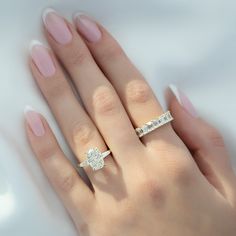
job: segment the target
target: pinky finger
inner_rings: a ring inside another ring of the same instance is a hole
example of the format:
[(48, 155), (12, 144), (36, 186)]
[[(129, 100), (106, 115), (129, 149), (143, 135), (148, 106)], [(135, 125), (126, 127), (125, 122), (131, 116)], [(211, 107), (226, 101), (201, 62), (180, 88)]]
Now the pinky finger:
[(59, 195), (75, 223), (78, 227), (78, 219), (85, 219), (88, 214), (93, 207), (92, 206), (94, 203), (94, 197), (93, 193), (80, 177), (77, 172), (70, 163), (60, 148), (53, 133), (48, 124), (43, 116), (36, 112), (31, 108), (27, 106), (25, 109), (25, 123), (27, 135), (31, 146), (34, 152), (49, 180), (56, 191)]
[(205, 121), (198, 117), (196, 110), (185, 94), (179, 89), (171, 84), (170, 88), (174, 96), (170, 101), (170, 109), (175, 119), (173, 123), (173, 127), (176, 132), (189, 149), (193, 155), (194, 159), (200, 170), (207, 180), (236, 208), (236, 178), (228, 153), (224, 144), (223, 138), (217, 130)]

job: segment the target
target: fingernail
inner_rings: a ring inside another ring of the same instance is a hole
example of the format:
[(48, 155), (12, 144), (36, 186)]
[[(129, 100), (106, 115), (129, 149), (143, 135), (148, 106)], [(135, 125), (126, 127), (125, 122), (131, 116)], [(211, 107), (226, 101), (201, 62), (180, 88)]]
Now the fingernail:
[(45, 78), (50, 77), (54, 75), (56, 71), (56, 69), (52, 59), (49, 53), (47, 48), (42, 45), (39, 41), (33, 40), (30, 45), (30, 51), (31, 57), (33, 61), (37, 67), (40, 72)]
[(190, 100), (184, 93), (185, 92), (183, 92), (174, 85), (172, 84), (170, 84), (169, 87), (173, 94), (181, 105), (185, 108), (190, 115), (197, 118), (198, 116), (197, 112), (195, 108)]
[(95, 43), (93, 42), (97, 42), (101, 39), (102, 35), (100, 30), (98, 26), (95, 21), (94, 21), (87, 16), (81, 13), (77, 13), (76, 15), (75, 13), (74, 19), (76, 26), (78, 30), (82, 35), (83, 36), (90, 42)]
[(50, 8), (49, 8), (45, 10), (43, 14), (43, 21), (45, 26), (47, 30), (56, 41), (60, 44), (64, 45), (70, 43), (72, 39), (72, 34), (67, 25), (64, 19), (54, 10)]
[(39, 115), (32, 107), (28, 106), (26, 106), (24, 110), (24, 112), (26, 120), (32, 131), (36, 136), (41, 137), (45, 134), (45, 130), (43, 124)]

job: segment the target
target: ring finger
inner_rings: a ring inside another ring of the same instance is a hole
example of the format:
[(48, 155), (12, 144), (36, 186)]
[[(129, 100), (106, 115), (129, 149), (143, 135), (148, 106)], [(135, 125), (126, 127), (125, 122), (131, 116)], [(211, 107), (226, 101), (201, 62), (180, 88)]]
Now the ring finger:
[[(34, 41), (31, 47), (31, 55), (32, 59), (30, 61), (32, 72), (41, 90), (47, 101), (59, 124), (70, 146), (80, 162), (84, 161), (86, 151), (92, 147), (98, 147), (103, 153), (107, 148), (101, 136), (91, 120), (79, 103), (70, 85), (66, 79), (57, 61), (52, 52), (41, 44)], [(116, 166), (112, 157), (106, 157), (106, 163), (110, 168), (105, 168), (103, 172), (93, 172), (91, 168), (86, 167), (86, 171), (93, 185), (97, 179), (104, 175), (107, 172), (111, 171), (111, 168)]]

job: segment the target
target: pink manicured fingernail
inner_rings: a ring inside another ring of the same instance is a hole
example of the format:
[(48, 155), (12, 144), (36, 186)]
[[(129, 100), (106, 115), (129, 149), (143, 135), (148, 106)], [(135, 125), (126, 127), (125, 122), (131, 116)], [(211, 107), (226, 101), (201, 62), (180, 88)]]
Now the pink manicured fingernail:
[(40, 117), (38, 113), (33, 110), (30, 106), (26, 106), (24, 110), (24, 112), (26, 120), (34, 134), (39, 137), (43, 136), (45, 134), (45, 130), (42, 122)]
[(72, 34), (67, 25), (65, 21), (55, 10), (49, 8), (45, 10), (43, 14), (43, 21), (47, 30), (58, 43), (64, 45), (70, 43), (72, 39)]
[(77, 28), (82, 35), (90, 42), (97, 42), (101, 39), (102, 35), (100, 30), (97, 24), (91, 19), (87, 16), (84, 15), (80, 13), (78, 13), (74, 16), (74, 20)]
[(190, 115), (192, 115), (192, 116), (197, 118), (198, 116), (197, 112), (195, 108), (189, 98), (179, 89), (174, 85), (172, 84), (170, 85), (169, 86), (169, 87), (172, 92), (180, 104), (187, 110)]
[(35, 40), (31, 42), (30, 50), (31, 56), (34, 62), (38, 69), (45, 78), (49, 77), (54, 75), (56, 71), (55, 66), (51, 57), (47, 49), (39, 42)]

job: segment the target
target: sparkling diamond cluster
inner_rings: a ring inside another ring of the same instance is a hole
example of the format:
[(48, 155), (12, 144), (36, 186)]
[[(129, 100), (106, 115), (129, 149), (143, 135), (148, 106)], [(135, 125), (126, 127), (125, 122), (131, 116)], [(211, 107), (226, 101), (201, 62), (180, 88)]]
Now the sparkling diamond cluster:
[(172, 121), (173, 119), (172, 115), (171, 115), (170, 111), (167, 111), (167, 112), (155, 119), (145, 124), (141, 127), (136, 129), (136, 132), (139, 137), (143, 137), (145, 135), (162, 126)]
[(104, 161), (102, 155), (102, 153), (97, 149), (99, 148), (92, 148), (94, 149), (89, 149), (89, 151), (87, 153), (87, 162), (91, 167), (94, 170), (98, 170), (104, 167)]
[(104, 158), (102, 154), (99, 150), (98, 148), (91, 148), (91, 150), (90, 148), (86, 154), (87, 156), (87, 160), (83, 162), (82, 162), (80, 166), (83, 167), (87, 166), (89, 165), (92, 169), (96, 171), (97, 170), (102, 169), (104, 166)]

